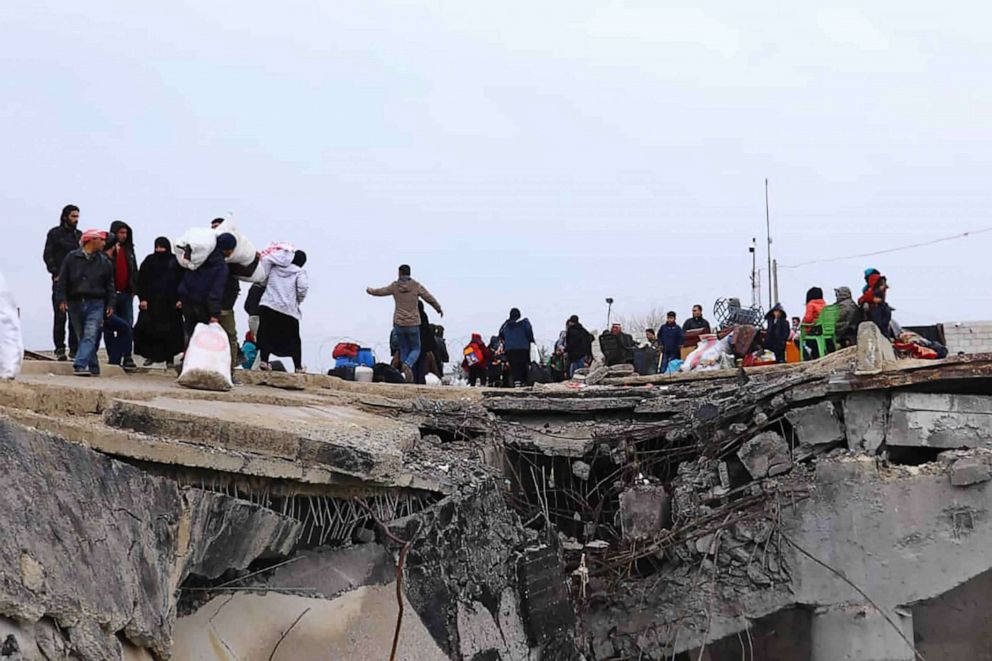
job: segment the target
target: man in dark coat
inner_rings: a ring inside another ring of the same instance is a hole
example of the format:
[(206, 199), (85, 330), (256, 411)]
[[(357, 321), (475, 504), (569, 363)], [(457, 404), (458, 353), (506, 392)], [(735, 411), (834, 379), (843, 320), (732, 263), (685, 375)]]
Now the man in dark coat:
[[(60, 361), (66, 361), (66, 327), (68, 319), (67, 313), (61, 309), (55, 295), (61, 267), (66, 255), (80, 247), (81, 231), (77, 228), (79, 217), (79, 208), (74, 205), (66, 205), (62, 211), (59, 225), (48, 231), (42, 257), (52, 280), (52, 303), (54, 319), (53, 330), (53, 338), (56, 358)], [(78, 347), (78, 340), (73, 326), (70, 322), (68, 337), (70, 358), (74, 358)]]
[(237, 244), (236, 238), (230, 232), (218, 235), (215, 249), (201, 266), (194, 270), (186, 270), (179, 285), (178, 292), (184, 319), (185, 331), (188, 340), (198, 323), (219, 323), (222, 307), (224, 290), (228, 275), (228, 268), (224, 257), (231, 255)]
[(662, 348), (662, 356), (661, 373), (666, 373), (670, 361), (681, 359), (681, 349), (684, 344), (685, 338), (685, 331), (676, 322), (676, 313), (673, 311), (669, 311), (666, 316), (666, 323), (659, 328), (657, 335)]
[(682, 328), (684, 332), (700, 331), (700, 334), (711, 334), (711, 328), (710, 324), (703, 316), (703, 310), (701, 304), (695, 304), (692, 309), (692, 316), (684, 322)]
[(575, 371), (586, 366), (586, 361), (592, 357), (592, 335), (582, 326), (577, 315), (572, 315), (566, 323), (566, 338), (565, 342), (569, 365), (569, 377), (573, 376)]
[(604, 332), (599, 339), (601, 351), (608, 366), (623, 364), (633, 364), (633, 353), (636, 345), (631, 335), (623, 332), (620, 324), (613, 324), (609, 332)]

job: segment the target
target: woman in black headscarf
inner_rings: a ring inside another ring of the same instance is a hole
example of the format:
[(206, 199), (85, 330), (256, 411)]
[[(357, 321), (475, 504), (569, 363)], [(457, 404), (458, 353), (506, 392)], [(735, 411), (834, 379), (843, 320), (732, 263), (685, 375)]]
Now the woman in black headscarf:
[(177, 307), (178, 299), (177, 289), (181, 274), (179, 265), (172, 251), (170, 241), (165, 236), (155, 239), (155, 250), (143, 260), (138, 273), (137, 292), (139, 299), (139, 316), (134, 331), (134, 350), (136, 354), (145, 358), (145, 367), (160, 361), (171, 365), (175, 356), (182, 351), (185, 344), (182, 315)]

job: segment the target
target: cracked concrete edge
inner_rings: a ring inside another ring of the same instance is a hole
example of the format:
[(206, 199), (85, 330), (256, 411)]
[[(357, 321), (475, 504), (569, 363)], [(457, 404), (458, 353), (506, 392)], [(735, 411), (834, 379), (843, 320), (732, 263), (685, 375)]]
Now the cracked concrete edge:
[[(0, 417), (7, 417), (23, 425), (58, 436), (68, 441), (112, 456), (174, 466), (218, 471), (240, 475), (289, 480), (305, 484), (347, 488), (358, 486), (354, 478), (317, 466), (309, 466), (293, 461), (169, 439), (103, 426), (99, 418), (57, 418), (21, 409), (0, 409)], [(387, 488), (407, 488), (446, 493), (450, 491), (450, 486), (436, 480), (405, 471), (383, 481), (361, 480), (360, 485)]]

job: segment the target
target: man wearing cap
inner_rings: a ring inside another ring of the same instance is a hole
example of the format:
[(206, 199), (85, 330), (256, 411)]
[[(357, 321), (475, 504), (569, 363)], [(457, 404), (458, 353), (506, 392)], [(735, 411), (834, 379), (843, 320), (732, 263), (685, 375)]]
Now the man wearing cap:
[(116, 297), (113, 265), (103, 252), (107, 233), (100, 230), (88, 230), (82, 234), (80, 241), (81, 247), (69, 252), (62, 263), (56, 283), (55, 299), (61, 312), (67, 312), (79, 342), (74, 364), (74, 374), (81, 376), (99, 375), (100, 367), (97, 355), (104, 318), (112, 314)]
[(228, 275), (228, 267), (224, 258), (232, 254), (237, 244), (236, 237), (229, 233), (223, 233), (217, 236), (216, 247), (201, 266), (194, 270), (185, 270), (178, 290), (179, 300), (184, 319), (184, 324), (187, 340), (191, 337), (198, 323), (219, 323), (221, 315), (224, 290)]

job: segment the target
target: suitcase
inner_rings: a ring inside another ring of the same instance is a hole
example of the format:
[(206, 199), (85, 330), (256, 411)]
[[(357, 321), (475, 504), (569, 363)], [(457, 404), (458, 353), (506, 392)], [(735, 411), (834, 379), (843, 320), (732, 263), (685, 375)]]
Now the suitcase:
[(380, 383), (403, 384), (405, 380), (402, 373), (398, 370), (390, 365), (385, 363), (376, 363), (373, 368), (373, 382)]
[(645, 347), (643, 348), (636, 348), (633, 353), (634, 367), (636, 373), (643, 376), (657, 374), (659, 359), (659, 352), (655, 349)]
[(355, 366), (343, 366), (341, 367), (336, 367), (328, 371), (328, 375), (337, 377), (347, 381), (355, 381)]

